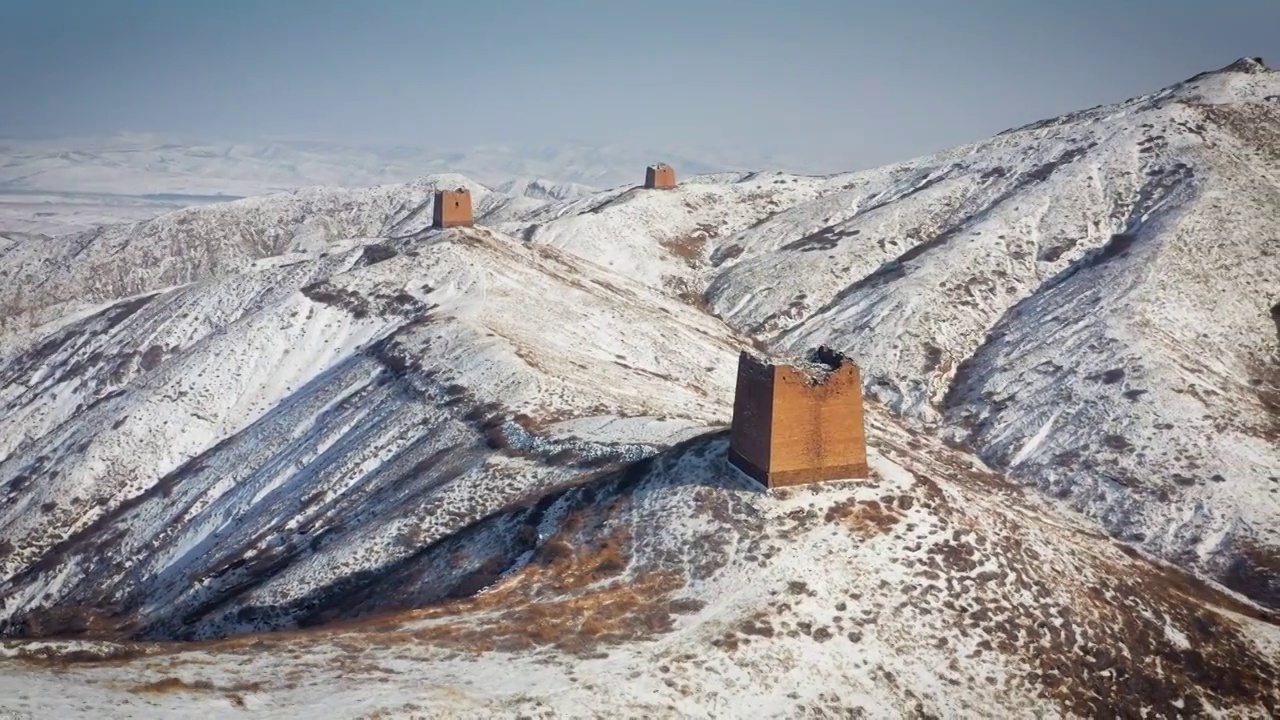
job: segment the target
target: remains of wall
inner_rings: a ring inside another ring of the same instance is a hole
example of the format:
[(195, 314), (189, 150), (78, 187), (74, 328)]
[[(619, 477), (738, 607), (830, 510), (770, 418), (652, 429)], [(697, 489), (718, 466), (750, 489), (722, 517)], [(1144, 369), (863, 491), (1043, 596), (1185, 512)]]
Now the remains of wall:
[(465, 188), (458, 188), (454, 190), (436, 190), (434, 196), (433, 221), (433, 228), (443, 228), (472, 225), (472, 209), (470, 192)]
[(657, 163), (659, 164), (650, 165), (646, 170), (645, 188), (652, 189), (667, 189), (676, 187), (677, 183), (674, 168), (664, 163)]
[(867, 477), (867, 467), (860, 370), (846, 357), (824, 346), (802, 360), (783, 364), (771, 363), (744, 351), (740, 356), (731, 439), (730, 460), (739, 468), (771, 488), (846, 478)]
[[(770, 459), (770, 435), (772, 424), (772, 400), (774, 369), (772, 365), (744, 351), (740, 355), (734, 403), (733, 418), (730, 434), (731, 440), (730, 456), (739, 467), (769, 468)], [(763, 482), (763, 478), (756, 477)]]

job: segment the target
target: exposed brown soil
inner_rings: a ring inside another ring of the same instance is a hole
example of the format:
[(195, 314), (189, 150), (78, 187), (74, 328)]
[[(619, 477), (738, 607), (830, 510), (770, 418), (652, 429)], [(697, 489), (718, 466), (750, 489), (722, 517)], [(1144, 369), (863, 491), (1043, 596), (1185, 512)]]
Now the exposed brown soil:
[(203, 693), (209, 692), (227, 694), (259, 691), (266, 686), (262, 682), (240, 683), (225, 687), (220, 687), (207, 680), (199, 680), (188, 682), (179, 678), (170, 677), (155, 681), (133, 685), (128, 688), (130, 692), (141, 694)]
[(661, 245), (670, 253), (684, 260), (686, 264), (692, 268), (697, 268), (705, 263), (707, 242), (717, 236), (718, 231), (714, 226), (703, 224), (687, 235), (673, 239), (661, 241)]
[[(840, 522), (850, 529), (854, 534), (865, 540), (880, 535), (887, 534), (902, 520), (902, 516), (895, 512), (892, 505), (883, 505), (876, 500), (860, 501), (850, 499), (835, 505), (828, 509), (824, 518), (826, 522)], [(909, 504), (914, 501), (910, 496), (903, 496)]]
[[(554, 647), (571, 654), (590, 654), (602, 646), (672, 630), (675, 615), (697, 607), (672, 601), (671, 595), (685, 584), (683, 576), (673, 572), (652, 571), (628, 574), (630, 535), (622, 526), (588, 540), (580, 536), (586, 523), (599, 520), (579, 515), (571, 517), (558, 534), (541, 544), (528, 564), (505, 578), (496, 577), (500, 568), (483, 568), (476, 573), (474, 590), (490, 586), (479, 594), (421, 609), (328, 624), (322, 633), (339, 638), (353, 632), (374, 631), (379, 643), (420, 642), (470, 652), (523, 650), (535, 647)], [(233, 638), (220, 644), (224, 647), (239, 647), (242, 641)]]

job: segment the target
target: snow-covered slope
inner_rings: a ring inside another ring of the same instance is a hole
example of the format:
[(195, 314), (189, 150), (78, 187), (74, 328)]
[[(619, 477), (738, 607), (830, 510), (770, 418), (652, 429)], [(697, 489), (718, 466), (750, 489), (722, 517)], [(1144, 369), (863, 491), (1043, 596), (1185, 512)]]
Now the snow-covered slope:
[(942, 426), (992, 464), (1102, 520), (1110, 530), (1188, 566), (1203, 568), (1271, 604), (1280, 604), (1280, 463), (1276, 327), (1268, 311), (1280, 296), (1280, 75), (1248, 60), (1141, 98), (1031, 125), (970, 146), (851, 177), (847, 189), (798, 206), (722, 243), (714, 252), (726, 261), (706, 295), (713, 309), (736, 326), (785, 351), (827, 342), (858, 358), (868, 391), (905, 415)]
[[(436, 188), (465, 187), (471, 191), (475, 212), (487, 223), (520, 216), (545, 205), (545, 201), (497, 193), (458, 174), (429, 176), (408, 184), (356, 189), (313, 187), (289, 192), (179, 210), (136, 224), (110, 225), (56, 238), (14, 243), (0, 255), (0, 277), (7, 285), (0, 293), (0, 329), (9, 341), (31, 328), (100, 302), (243, 271), (265, 257), (284, 264), (328, 251), (328, 242), (353, 238), (399, 238), (419, 233), (430, 226), (432, 194)], [(8, 349), (10, 343), (0, 343), (0, 353)]]
[(132, 197), (87, 193), (22, 192), (0, 189), (0, 236), (20, 237), (25, 236), (39, 239), (88, 230), (104, 225), (147, 220), (159, 214), (184, 208), (196, 204), (226, 201), (235, 197), (206, 197), (187, 195)]
[(874, 408), (869, 417), (874, 443), (871, 478), (770, 494), (726, 464), (724, 432), (696, 437), (655, 457), (492, 515), (401, 562), (351, 582), (341, 602), (304, 604), (317, 630), (177, 645), (88, 641), (8, 644), (0, 661), (0, 707), (74, 718), (118, 706), (137, 718), (239, 710), (257, 717), (430, 717), (521, 716), (929, 717), (1266, 716), (1280, 708), (1280, 627), (1275, 617), (1156, 562), (1021, 494), (954, 451), (904, 431)]
[(534, 179), (513, 179), (498, 185), (495, 189), (499, 192), (516, 197), (525, 197), (537, 200), (569, 200), (593, 194), (595, 190), (585, 185), (566, 182), (557, 182), (543, 178)]
[[(637, 453), (718, 419), (732, 389), (734, 340), (725, 327), (705, 315), (556, 251), (474, 229), (349, 250), (127, 300), (58, 332), (10, 366), (0, 480), (9, 490), (4, 525), (8, 548), (0, 564), (16, 607), (50, 605), (129, 608), (130, 622), (164, 626), (158, 633), (202, 632), (193, 614), (218, 611), (208, 632), (218, 631), (229, 600), (252, 585), (243, 605), (286, 605), (356, 573), (399, 561), (506, 504), (573, 477), (575, 473), (491, 451), (530, 443), (525, 425), (551, 425), (552, 437), (528, 448), (552, 456), (564, 451), (598, 461)], [(630, 424), (626, 444), (554, 437), (556, 421), (599, 416)], [(101, 565), (104, 551), (120, 561)]]
[[(259, 716), (341, 706), (343, 713), (692, 715), (825, 714), (992, 716), (1209, 713), (1274, 715), (1280, 654), (1280, 507), (1276, 301), (1280, 299), (1280, 74), (1245, 60), (1142, 98), (1035, 124), (970, 146), (876, 170), (828, 177), (727, 173), (687, 177), (672, 191), (626, 186), (598, 193), (540, 182), (491, 190), (457, 174), (359, 190), (317, 188), (179, 211), (143, 222), (0, 248), (0, 628), (14, 638), (0, 690), (49, 687), (38, 665), (114, 653), (135, 659), (70, 670), (81, 680), (57, 712), (145, 697), (159, 716), (178, 708), (242, 706)], [(862, 367), (869, 403), (872, 479), (769, 494), (724, 463), (737, 351), (751, 344), (789, 354), (822, 342), (848, 351)], [(433, 188), (470, 186), (479, 227), (429, 230)], [(240, 640), (242, 632), (322, 628)], [(30, 639), (70, 636), (93, 642), (32, 644)]]

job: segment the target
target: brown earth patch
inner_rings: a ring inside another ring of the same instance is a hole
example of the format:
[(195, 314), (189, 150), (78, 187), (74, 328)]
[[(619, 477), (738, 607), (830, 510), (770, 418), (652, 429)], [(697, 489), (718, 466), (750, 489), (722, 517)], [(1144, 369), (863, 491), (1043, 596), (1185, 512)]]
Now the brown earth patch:
[(234, 685), (223, 687), (218, 686), (207, 680), (197, 680), (189, 682), (179, 678), (170, 677), (151, 682), (133, 685), (127, 689), (131, 692), (141, 694), (201, 693), (211, 692), (229, 694), (237, 694), (245, 692), (257, 692), (265, 687), (265, 683), (257, 682), (238, 683)]
[(847, 527), (856, 535), (865, 540), (880, 535), (889, 534), (892, 530), (904, 518), (891, 506), (886, 506), (875, 500), (861, 501), (850, 499), (839, 503), (828, 509), (824, 517), (825, 523), (839, 522)]
[(680, 258), (691, 268), (697, 268), (705, 262), (707, 241), (718, 235), (718, 231), (713, 225), (699, 224), (690, 234), (676, 238), (661, 241), (660, 245), (673, 255)]
[(1070, 607), (1057, 609), (1060, 632), (1049, 634), (1049, 652), (1037, 654), (1042, 691), (1069, 711), (1092, 717), (1149, 714), (1163, 717), (1204, 715), (1214, 708), (1243, 709), (1250, 706), (1273, 717), (1280, 713), (1280, 688), (1276, 684), (1276, 663), (1262, 658), (1244, 636), (1242, 626), (1176, 590), (1165, 572), (1116, 565)]
[[(551, 539), (538, 548), (532, 561), (497, 585), (476, 596), (390, 617), (372, 618), (357, 624), (365, 629), (390, 631), (379, 640), (394, 643), (398, 638), (474, 652), (523, 650), (538, 647), (554, 647), (567, 653), (583, 655), (596, 651), (601, 645), (627, 641), (672, 630), (676, 613), (696, 609), (671, 598), (672, 593), (684, 586), (684, 578), (672, 572), (657, 571), (626, 573), (630, 560), (626, 551), (630, 536), (620, 530), (589, 545), (562, 535)], [(343, 630), (357, 629), (339, 623)]]

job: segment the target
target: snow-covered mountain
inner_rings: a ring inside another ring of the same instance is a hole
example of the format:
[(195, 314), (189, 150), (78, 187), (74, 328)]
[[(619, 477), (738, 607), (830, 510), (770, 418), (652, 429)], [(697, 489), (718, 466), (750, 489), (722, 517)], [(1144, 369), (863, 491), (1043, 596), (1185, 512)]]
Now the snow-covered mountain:
[(947, 434), (1017, 481), (1030, 483), (1101, 520), (1110, 531), (1187, 566), (1199, 567), (1273, 606), (1280, 605), (1280, 434), (1276, 327), (1268, 309), (1280, 298), (1280, 75), (1249, 59), (1147, 96), (1035, 124), (981, 143), (854, 177), (847, 190), (780, 214), (724, 245), (725, 268), (712, 280), (708, 297), (715, 312), (781, 350), (828, 342), (859, 358), (868, 391), (904, 415), (946, 428)]
[[(62, 717), (140, 696), (164, 713), (239, 706), (263, 717), (309, 708), (349, 714), (671, 715), (968, 716), (1275, 714), (1280, 706), (1280, 352), (1273, 310), (1280, 294), (1280, 74), (1248, 59), (1137, 99), (1037, 123), (976, 144), (872, 171), (820, 177), (741, 171), (688, 177), (674, 191), (515, 182), (494, 190), (457, 174), (361, 189), (314, 188), (182, 210), (143, 222), (0, 246), (0, 620), (8, 636), (0, 696), (51, 697), (50, 662), (79, 679), (45, 706)], [(750, 344), (787, 355), (823, 342), (848, 352), (861, 365), (867, 400), (872, 478), (768, 494), (724, 462), (737, 350)], [(464, 185), (474, 193), (478, 228), (431, 231), (431, 190)]]

